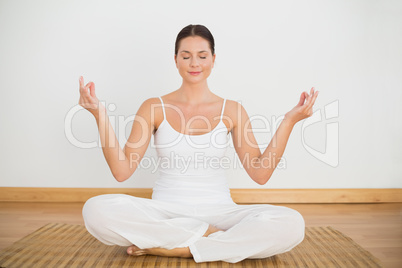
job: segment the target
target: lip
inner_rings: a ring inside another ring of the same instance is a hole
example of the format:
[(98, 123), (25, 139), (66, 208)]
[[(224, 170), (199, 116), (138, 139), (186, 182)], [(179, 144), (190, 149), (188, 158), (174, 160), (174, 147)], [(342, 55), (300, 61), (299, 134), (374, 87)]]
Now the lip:
[(200, 74), (202, 72), (189, 72), (190, 74), (195, 76)]

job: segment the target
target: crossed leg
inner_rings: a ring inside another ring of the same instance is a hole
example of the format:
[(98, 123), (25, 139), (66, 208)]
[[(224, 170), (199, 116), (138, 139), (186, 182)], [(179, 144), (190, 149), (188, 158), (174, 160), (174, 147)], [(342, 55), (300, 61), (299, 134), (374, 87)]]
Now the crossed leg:
[[(158, 248), (153, 248), (141, 249), (134, 245), (131, 246), (127, 248), (127, 253), (130, 255), (136, 256), (147, 255), (154, 255), (170, 257), (175, 257), (192, 258), (193, 256), (190, 251), (189, 247), (177, 248), (172, 249)], [(203, 237), (207, 237), (211, 234), (222, 230), (212, 225), (209, 225), (209, 227), (205, 234), (204, 233)]]
[(83, 217), (88, 231), (96, 238), (104, 244), (126, 246), (128, 254), (138, 256), (145, 254), (176, 257), (193, 257), (196, 262), (203, 262), (220, 260), (234, 263), (247, 258), (263, 258), (288, 251), (302, 241), (304, 237), (304, 220), (298, 212), (288, 208), (263, 204), (259, 205), (217, 205), (201, 206), (196, 208), (162, 202), (157, 200), (150, 200), (124, 195), (104, 195), (88, 199), (83, 208)]

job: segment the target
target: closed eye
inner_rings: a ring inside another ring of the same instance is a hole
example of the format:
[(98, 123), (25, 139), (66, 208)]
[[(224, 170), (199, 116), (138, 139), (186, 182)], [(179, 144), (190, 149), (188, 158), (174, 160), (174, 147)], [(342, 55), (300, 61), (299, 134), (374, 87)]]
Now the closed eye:
[[(183, 57), (183, 59), (189, 59), (189, 57)], [(206, 57), (199, 57), (202, 59), (206, 59)]]

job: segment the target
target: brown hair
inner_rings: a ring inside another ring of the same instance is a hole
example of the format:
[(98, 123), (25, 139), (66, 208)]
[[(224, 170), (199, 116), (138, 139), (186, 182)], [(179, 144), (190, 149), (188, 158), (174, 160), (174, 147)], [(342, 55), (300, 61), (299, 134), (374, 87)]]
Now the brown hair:
[(175, 46), (175, 55), (177, 55), (180, 42), (183, 39), (190, 36), (199, 36), (203, 38), (209, 42), (210, 48), (213, 56), (215, 53), (215, 48), (214, 39), (210, 31), (205, 26), (197, 24), (195, 25), (190, 24), (182, 29), (178, 34), (176, 39)]

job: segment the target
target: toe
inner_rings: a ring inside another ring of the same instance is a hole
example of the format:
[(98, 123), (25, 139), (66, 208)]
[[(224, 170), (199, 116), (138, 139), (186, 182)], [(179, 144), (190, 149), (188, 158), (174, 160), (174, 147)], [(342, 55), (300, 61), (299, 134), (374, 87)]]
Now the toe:
[(145, 252), (141, 250), (140, 250), (134, 253), (136, 254), (133, 254), (137, 256), (144, 255), (145, 255)]
[(132, 255), (136, 253), (136, 252), (140, 250), (137, 246), (133, 245), (127, 248), (127, 254)]

